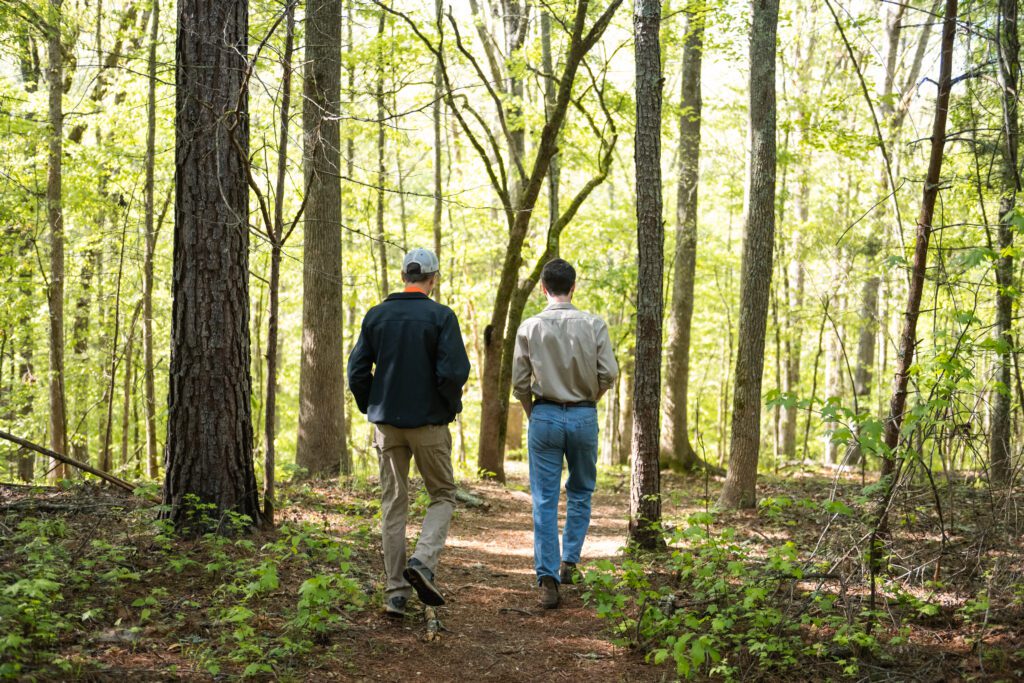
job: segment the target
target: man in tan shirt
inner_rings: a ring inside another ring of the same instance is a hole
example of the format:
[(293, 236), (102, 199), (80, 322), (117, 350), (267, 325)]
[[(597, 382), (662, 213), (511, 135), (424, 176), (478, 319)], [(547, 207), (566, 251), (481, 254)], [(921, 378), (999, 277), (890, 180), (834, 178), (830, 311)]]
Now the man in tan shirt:
[[(598, 441), (597, 401), (613, 384), (618, 372), (606, 323), (597, 316), (578, 310), (571, 303), (576, 277), (575, 269), (561, 258), (546, 263), (541, 276), (541, 290), (548, 300), (547, 309), (521, 323), (517, 333), (513, 365), (513, 394), (522, 404), (529, 418), (528, 444), (530, 485), (533, 504), (534, 556), (542, 606), (555, 609), (559, 603), (558, 583), (572, 583), (590, 521), (591, 497), (596, 485)], [(566, 484), (567, 514), (560, 550), (559, 546), (558, 507), (563, 458), (569, 464)]]

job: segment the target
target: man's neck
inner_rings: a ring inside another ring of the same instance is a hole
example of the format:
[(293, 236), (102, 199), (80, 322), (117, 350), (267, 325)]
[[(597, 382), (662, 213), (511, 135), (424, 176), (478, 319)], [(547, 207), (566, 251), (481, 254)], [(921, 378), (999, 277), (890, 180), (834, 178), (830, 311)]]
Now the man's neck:
[(571, 295), (559, 296), (547, 295), (548, 305), (557, 304), (562, 304), (571, 303)]

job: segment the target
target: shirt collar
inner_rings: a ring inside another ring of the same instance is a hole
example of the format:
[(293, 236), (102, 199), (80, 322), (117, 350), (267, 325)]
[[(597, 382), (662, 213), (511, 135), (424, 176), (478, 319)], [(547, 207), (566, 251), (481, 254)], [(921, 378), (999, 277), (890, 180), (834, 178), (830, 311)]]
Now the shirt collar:
[(570, 302), (554, 302), (548, 304), (545, 310), (576, 310), (575, 306)]

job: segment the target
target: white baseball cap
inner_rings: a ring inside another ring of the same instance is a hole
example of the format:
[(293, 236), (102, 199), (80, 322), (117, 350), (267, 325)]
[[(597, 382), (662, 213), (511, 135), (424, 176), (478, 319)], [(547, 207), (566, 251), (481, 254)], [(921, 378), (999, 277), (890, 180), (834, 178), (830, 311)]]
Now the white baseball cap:
[(439, 262), (437, 257), (432, 250), (421, 248), (414, 248), (407, 253), (403, 260), (402, 271), (403, 274), (431, 274), (439, 271)]

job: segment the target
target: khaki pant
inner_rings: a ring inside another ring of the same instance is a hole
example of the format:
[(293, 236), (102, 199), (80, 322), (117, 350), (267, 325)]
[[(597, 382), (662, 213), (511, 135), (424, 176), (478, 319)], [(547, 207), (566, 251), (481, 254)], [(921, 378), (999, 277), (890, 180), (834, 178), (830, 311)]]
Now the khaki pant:
[(402, 575), (406, 565), (406, 532), (408, 505), (408, 480), (410, 459), (414, 458), (431, 499), (413, 556), (433, 572), (446, 539), (455, 503), (455, 485), (451, 459), (452, 441), (448, 425), (428, 425), (416, 428), (406, 429), (380, 424), (375, 426), (374, 444), (379, 456), (382, 497), (382, 534), (384, 561), (387, 578), (386, 595), (411, 595), (412, 588)]

